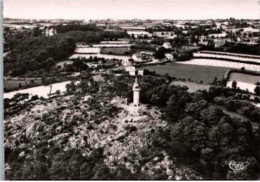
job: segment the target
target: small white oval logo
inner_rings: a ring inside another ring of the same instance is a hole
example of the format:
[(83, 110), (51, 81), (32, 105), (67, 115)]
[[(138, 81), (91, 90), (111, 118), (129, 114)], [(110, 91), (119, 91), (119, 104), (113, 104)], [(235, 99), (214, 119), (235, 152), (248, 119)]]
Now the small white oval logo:
[(246, 169), (247, 165), (250, 163), (246, 162), (240, 162), (230, 161), (229, 164), (230, 169), (237, 171)]

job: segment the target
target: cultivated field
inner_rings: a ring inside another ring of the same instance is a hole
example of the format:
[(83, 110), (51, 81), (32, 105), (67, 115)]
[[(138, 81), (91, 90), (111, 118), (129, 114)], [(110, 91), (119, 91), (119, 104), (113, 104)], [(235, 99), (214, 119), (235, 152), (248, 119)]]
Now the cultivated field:
[(193, 65), (179, 64), (173, 63), (169, 63), (164, 65), (159, 65), (145, 66), (141, 68), (143, 69), (147, 69), (151, 71), (154, 71), (159, 74), (163, 75), (167, 74), (173, 77), (180, 78), (185, 78), (186, 80), (190, 78), (191, 80), (199, 82), (202, 81), (205, 83), (212, 83), (215, 77), (219, 78), (217, 79), (219, 80), (223, 79), (225, 74), (228, 70), (228, 68), (215, 67), (207, 66)]
[(180, 62), (177, 63), (182, 64), (199, 65), (207, 66), (220, 67), (221, 67), (237, 69), (241, 69), (243, 67), (247, 70), (255, 71), (259, 71), (260, 73), (260, 67), (259, 65), (255, 65), (243, 63), (239, 63), (235, 62), (226, 61), (210, 59), (199, 59), (195, 58), (197, 59), (192, 59), (188, 61)]
[(232, 82), (235, 81), (237, 82), (237, 87), (238, 87), (243, 90), (247, 90), (252, 93), (254, 93), (254, 90), (256, 86), (255, 84), (258, 82), (260, 82), (260, 76), (247, 74), (245, 73), (238, 73), (234, 72), (233, 74), (232, 72), (229, 78), (229, 81), (227, 83), (227, 87), (232, 87)]
[(124, 55), (131, 49), (128, 47), (103, 47), (101, 48), (100, 49), (100, 53), (103, 54), (111, 54), (120, 55)]
[(253, 57), (255, 56), (249, 57), (245, 57), (248, 55), (242, 56), (240, 53), (237, 57), (235, 54), (228, 55), (230, 54), (216, 54), (201, 52), (203, 53), (199, 52), (197, 53), (193, 53), (193, 56), (196, 57), (210, 58), (223, 59), (228, 59), (236, 61), (249, 62), (256, 63), (260, 63), (259, 59), (260, 59), (259, 57)]
[(15, 94), (19, 93), (23, 94), (25, 93), (29, 93), (31, 95), (38, 95), (40, 97), (48, 98), (48, 95), (50, 92), (51, 89), (51, 93), (55, 93), (58, 89), (61, 93), (62, 92), (66, 91), (66, 85), (71, 82), (70, 81), (67, 81), (63, 82), (52, 84), (52, 90), (49, 85), (47, 86), (42, 86), (34, 87), (26, 89), (23, 89), (16, 91), (5, 93), (4, 94), (4, 98), (12, 98)]

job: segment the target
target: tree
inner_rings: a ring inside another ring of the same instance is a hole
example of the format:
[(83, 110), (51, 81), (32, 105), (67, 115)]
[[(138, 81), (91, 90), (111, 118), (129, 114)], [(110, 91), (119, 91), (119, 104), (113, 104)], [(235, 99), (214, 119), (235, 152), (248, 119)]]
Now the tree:
[(232, 83), (232, 87), (233, 89), (237, 89), (237, 82), (234, 80)]
[(254, 90), (255, 94), (259, 96), (260, 96), (260, 82), (258, 82), (255, 84), (256, 86)]
[(260, 86), (258, 85), (257, 84), (254, 90), (255, 94), (259, 96), (260, 96)]
[(213, 83), (211, 84), (216, 85), (217, 85), (218, 80), (217, 77), (214, 77)]
[(72, 80), (71, 83), (67, 84), (66, 87), (66, 92), (69, 94), (73, 94), (76, 90), (76, 86), (74, 82)]
[(77, 71), (82, 70), (87, 70), (88, 68), (87, 64), (86, 64), (80, 59), (76, 59), (75, 61), (74, 59), (73, 65)]
[(42, 33), (42, 29), (41, 31), (39, 27), (37, 27), (33, 29), (33, 36), (36, 37), (41, 35)]
[(157, 59), (161, 59), (165, 58), (165, 48), (161, 47), (158, 49), (159, 50), (155, 52), (154, 57)]
[(177, 59), (177, 61), (183, 61), (190, 60), (192, 57), (192, 53), (190, 52), (186, 52), (178, 54)]

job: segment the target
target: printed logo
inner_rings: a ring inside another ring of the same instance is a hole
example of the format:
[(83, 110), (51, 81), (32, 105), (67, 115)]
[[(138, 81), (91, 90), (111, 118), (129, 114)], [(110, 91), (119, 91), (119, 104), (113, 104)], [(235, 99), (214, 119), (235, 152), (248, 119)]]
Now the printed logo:
[(245, 170), (249, 163), (247, 162), (240, 162), (230, 161), (229, 164), (229, 168), (235, 171)]

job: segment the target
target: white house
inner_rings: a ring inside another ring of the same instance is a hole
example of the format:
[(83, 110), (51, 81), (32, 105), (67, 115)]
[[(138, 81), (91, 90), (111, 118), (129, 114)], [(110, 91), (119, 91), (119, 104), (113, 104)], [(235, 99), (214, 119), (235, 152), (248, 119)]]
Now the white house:
[(135, 66), (129, 66), (124, 69), (132, 76), (140, 75), (143, 76), (144, 74), (144, 70), (137, 70)]
[(47, 27), (45, 30), (45, 35), (48, 36), (52, 36), (58, 33), (57, 32), (54, 28)]
[(210, 34), (208, 36), (209, 38), (213, 38), (211, 37), (216, 38), (223, 38), (227, 36), (227, 33), (223, 32), (222, 33)]
[(161, 46), (164, 47), (166, 49), (171, 49), (172, 47), (170, 43), (171, 42), (166, 42)]
[(135, 53), (134, 55), (133, 53), (132, 59), (136, 62), (142, 62), (143, 61), (142, 57), (140, 53)]
[(132, 59), (136, 62), (147, 62), (152, 60), (153, 58), (153, 54), (155, 53), (146, 51), (142, 51), (138, 53), (135, 53), (132, 57)]
[(217, 48), (221, 47), (222, 46), (226, 43), (226, 39), (215, 39), (213, 40), (214, 44), (214, 47)]
[(135, 38), (142, 37), (146, 37), (144, 36), (151, 37), (152, 37), (152, 34), (148, 33), (150, 32), (145, 31), (133, 30), (129, 30), (131, 31), (127, 31), (127, 34), (131, 36), (134, 36)]
[(175, 31), (156, 31), (152, 33), (154, 34), (152, 35), (159, 37), (167, 39), (174, 39), (176, 36), (174, 32)]
[(132, 66), (133, 64), (133, 60), (127, 59), (123, 60), (122, 60), (121, 64), (126, 67)]
[(174, 59), (173, 55), (171, 54), (165, 54), (166, 59), (170, 61), (173, 61)]

